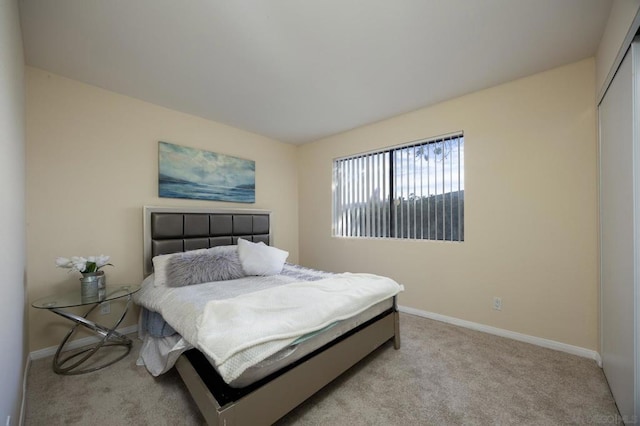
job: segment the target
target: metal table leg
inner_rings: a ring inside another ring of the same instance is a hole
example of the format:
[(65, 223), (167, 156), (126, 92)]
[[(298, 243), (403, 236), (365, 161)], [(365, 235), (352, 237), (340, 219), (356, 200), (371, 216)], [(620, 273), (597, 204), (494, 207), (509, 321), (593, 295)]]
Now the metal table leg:
[[(86, 318), (99, 304), (98, 302), (88, 310), (84, 316), (79, 316), (69, 312), (56, 308), (50, 308), (51, 311), (76, 323), (69, 331), (59, 346), (53, 358), (53, 369), (56, 374), (71, 375), (82, 374), (98, 370), (108, 366), (124, 358), (131, 350), (132, 342), (129, 338), (115, 331), (124, 318), (129, 308), (131, 301), (131, 296), (129, 295), (122, 314), (115, 324), (110, 328), (100, 325)], [(66, 357), (62, 358), (60, 356), (66, 344), (80, 325), (91, 330), (97, 335), (102, 336), (101, 340), (91, 347), (82, 350)], [(82, 369), (77, 369), (103, 346), (123, 346), (127, 347), (126, 352), (114, 359), (102, 364), (90, 368)], [(76, 361), (68, 365), (64, 366), (71, 360)]]

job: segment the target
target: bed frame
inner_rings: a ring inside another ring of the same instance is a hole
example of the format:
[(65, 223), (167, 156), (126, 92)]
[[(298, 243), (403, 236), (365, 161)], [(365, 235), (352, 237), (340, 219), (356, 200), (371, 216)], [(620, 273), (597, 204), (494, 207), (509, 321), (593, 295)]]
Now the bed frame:
[[(175, 366), (208, 424), (223, 426), (272, 424), (343, 373), (387, 341), (393, 340), (395, 349), (400, 349), (399, 316), (395, 296), (393, 308), (369, 321), (290, 366), (240, 391), (232, 398), (221, 397), (218, 388), (225, 386), (210, 366), (197, 362), (197, 356), (188, 352), (181, 355)], [(147, 277), (152, 271), (152, 256), (236, 243), (239, 238), (271, 244), (271, 213), (265, 210), (245, 209), (228, 210), (223, 209), (156, 207), (145, 206), (143, 210), (144, 246), (144, 272)]]

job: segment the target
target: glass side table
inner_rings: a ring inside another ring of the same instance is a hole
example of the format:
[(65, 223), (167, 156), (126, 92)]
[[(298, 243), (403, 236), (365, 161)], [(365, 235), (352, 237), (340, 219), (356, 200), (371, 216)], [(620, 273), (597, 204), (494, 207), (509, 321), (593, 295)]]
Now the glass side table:
[[(129, 338), (115, 331), (124, 318), (131, 304), (131, 296), (140, 289), (140, 285), (125, 285), (123, 286), (106, 286), (106, 290), (102, 295), (88, 298), (81, 297), (80, 289), (62, 294), (41, 298), (33, 302), (32, 307), (40, 309), (46, 309), (74, 322), (74, 324), (58, 347), (53, 359), (53, 369), (55, 373), (67, 375), (83, 374), (101, 369), (110, 365), (125, 357), (131, 350), (132, 342)], [(102, 303), (122, 298), (126, 298), (127, 302), (120, 317), (111, 328), (87, 319), (88, 315)], [(92, 330), (100, 339), (97, 343), (63, 358), (59, 357), (71, 337), (75, 333), (79, 326)], [(115, 358), (84, 369), (80, 367), (101, 348), (108, 346), (123, 346), (127, 348), (123, 354)], [(84, 316), (79, 316), (64, 309), (82, 306), (91, 306)]]

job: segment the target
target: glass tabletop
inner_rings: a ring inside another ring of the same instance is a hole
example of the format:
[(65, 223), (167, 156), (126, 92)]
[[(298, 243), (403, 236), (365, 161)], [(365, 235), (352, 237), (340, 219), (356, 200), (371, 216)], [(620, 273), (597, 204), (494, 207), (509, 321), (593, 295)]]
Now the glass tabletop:
[(85, 297), (81, 296), (80, 288), (63, 294), (45, 297), (35, 300), (32, 304), (33, 307), (42, 309), (61, 308), (74, 307), (98, 303), (117, 299), (128, 296), (140, 290), (140, 285), (129, 285), (111, 286), (107, 285), (103, 296)]

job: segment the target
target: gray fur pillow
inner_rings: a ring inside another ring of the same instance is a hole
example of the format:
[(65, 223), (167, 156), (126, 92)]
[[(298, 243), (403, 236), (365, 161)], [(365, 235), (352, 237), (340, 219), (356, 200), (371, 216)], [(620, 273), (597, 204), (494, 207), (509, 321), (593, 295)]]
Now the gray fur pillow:
[(175, 255), (168, 260), (166, 267), (167, 285), (171, 287), (179, 287), (215, 281), (222, 281), (235, 279), (244, 277), (245, 275), (236, 250), (217, 250), (211, 249), (203, 252), (199, 251), (191, 253), (187, 252)]

